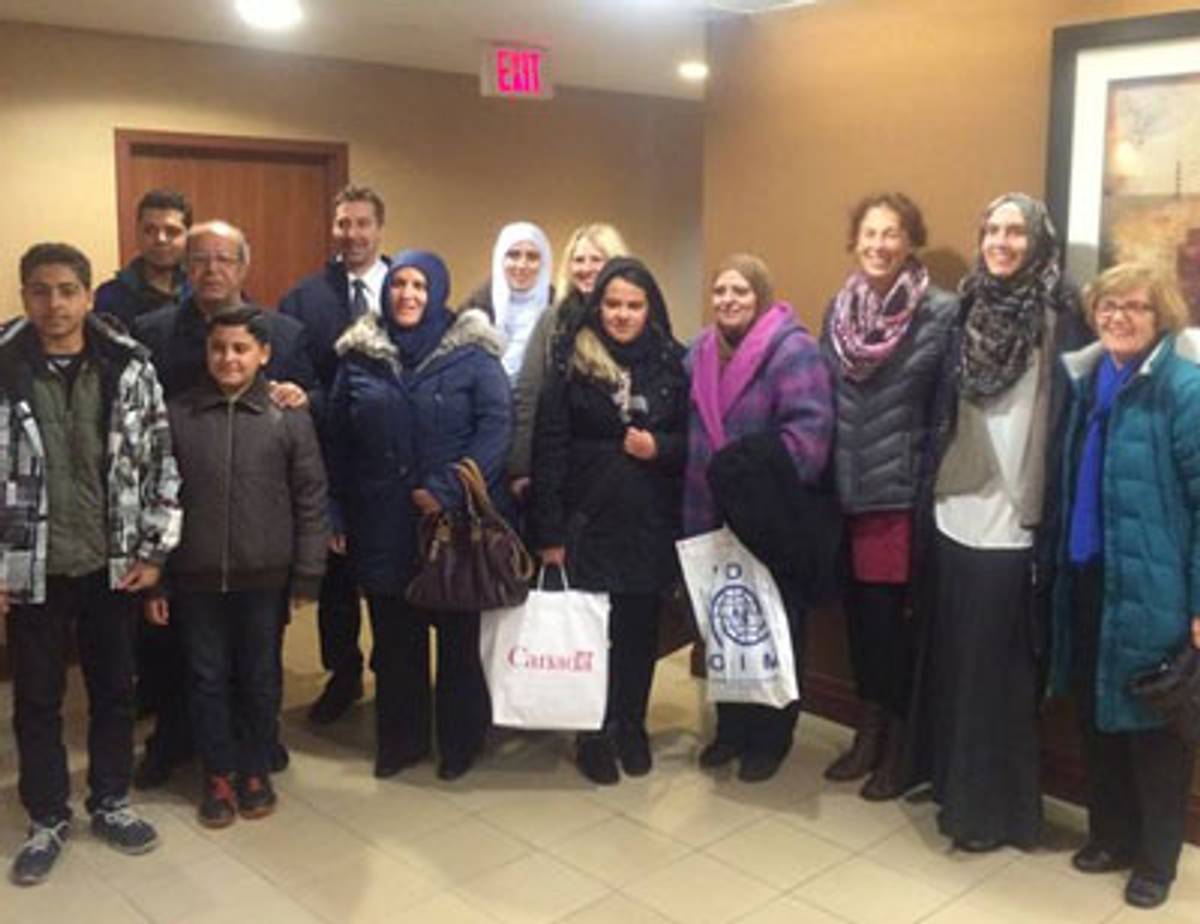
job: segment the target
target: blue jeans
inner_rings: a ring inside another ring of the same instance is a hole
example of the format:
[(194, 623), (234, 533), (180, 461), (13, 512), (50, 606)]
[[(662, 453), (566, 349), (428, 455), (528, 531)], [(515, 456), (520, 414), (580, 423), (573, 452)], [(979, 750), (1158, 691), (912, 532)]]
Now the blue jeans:
[(181, 634), (189, 668), (188, 699), (195, 740), (207, 775), (237, 772), (244, 776), (267, 776), (275, 733), (281, 687), (280, 664), (280, 589), (184, 593), (173, 598), (171, 616)]

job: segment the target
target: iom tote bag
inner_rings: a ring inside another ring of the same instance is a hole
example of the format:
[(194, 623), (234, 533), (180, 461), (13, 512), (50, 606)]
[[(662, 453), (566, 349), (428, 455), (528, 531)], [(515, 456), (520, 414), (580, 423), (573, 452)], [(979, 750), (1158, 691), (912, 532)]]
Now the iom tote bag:
[(677, 550), (700, 634), (706, 645), (707, 699), (711, 702), (747, 702), (782, 707), (799, 698), (795, 666), (787, 616), (778, 588), (767, 567), (752, 555), (728, 528), (723, 528), (677, 542)]

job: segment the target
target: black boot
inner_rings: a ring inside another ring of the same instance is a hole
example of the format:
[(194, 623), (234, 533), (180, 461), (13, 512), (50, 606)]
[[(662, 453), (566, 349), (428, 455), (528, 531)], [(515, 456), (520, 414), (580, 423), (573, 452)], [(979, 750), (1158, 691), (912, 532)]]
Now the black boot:
[(647, 734), (643, 728), (631, 728), (624, 728), (619, 732), (617, 740), (617, 749), (621, 767), (626, 775), (635, 777), (647, 775), (652, 767), (652, 755)]
[(860, 791), (860, 796), (869, 801), (888, 801), (899, 797), (904, 792), (903, 759), (906, 726), (902, 719), (891, 717), (885, 731), (882, 757), (874, 771)]
[(874, 703), (864, 703), (853, 743), (851, 749), (837, 758), (824, 772), (825, 778), (835, 781), (849, 781), (859, 779), (870, 773), (878, 764), (882, 755), (883, 735), (887, 716), (882, 707)]
[(580, 735), (577, 740), (577, 765), (581, 773), (592, 782), (602, 785), (616, 784), (620, 779), (615, 750), (612, 740), (607, 734), (601, 732)]

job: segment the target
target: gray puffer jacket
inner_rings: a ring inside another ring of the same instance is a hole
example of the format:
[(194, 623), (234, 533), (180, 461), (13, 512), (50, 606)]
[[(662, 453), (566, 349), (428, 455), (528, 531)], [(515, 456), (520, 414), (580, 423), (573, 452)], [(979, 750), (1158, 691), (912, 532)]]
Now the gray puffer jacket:
[(931, 405), (949, 335), (958, 318), (959, 302), (955, 295), (932, 286), (927, 291), (904, 338), (888, 361), (863, 383), (847, 379), (830, 340), (830, 318), (833, 302), (827, 310), (820, 344), (835, 384), (837, 413), (834, 461), (839, 498), (846, 514), (911, 509), (916, 503), (923, 451), (929, 434)]

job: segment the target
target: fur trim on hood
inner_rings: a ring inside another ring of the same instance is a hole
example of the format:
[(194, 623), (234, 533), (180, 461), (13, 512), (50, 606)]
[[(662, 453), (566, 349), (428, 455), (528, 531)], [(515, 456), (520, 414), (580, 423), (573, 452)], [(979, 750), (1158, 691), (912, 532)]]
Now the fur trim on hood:
[[(471, 307), (459, 313), (434, 350), (421, 364), (422, 368), (457, 349), (474, 346), (497, 358), (503, 354), (504, 336), (492, 326), (483, 310)], [(398, 350), (387, 335), (378, 316), (368, 312), (352, 324), (336, 341), (335, 349), (340, 357), (356, 351), (371, 359), (382, 360), (398, 368)]]

